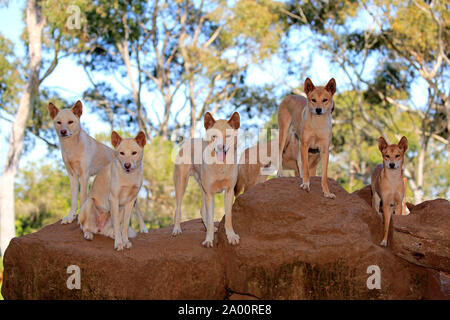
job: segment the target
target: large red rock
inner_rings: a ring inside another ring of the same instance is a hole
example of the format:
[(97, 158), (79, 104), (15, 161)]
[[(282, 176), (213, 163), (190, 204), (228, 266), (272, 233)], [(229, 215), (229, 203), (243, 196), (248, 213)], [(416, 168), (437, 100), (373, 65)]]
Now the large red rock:
[[(368, 204), (360, 198), (349, 194), (333, 180), (329, 179), (330, 190), (337, 195), (335, 200), (323, 198), (319, 176), (312, 179), (310, 194), (301, 190), (299, 178), (283, 178), (270, 180), (256, 186), (238, 197), (233, 207), (233, 226), (242, 239), (238, 246), (228, 246), (222, 222), (219, 227), (219, 247), (225, 268), (227, 286), (232, 291), (264, 299), (416, 299), (426, 297), (429, 278), (427, 270), (409, 263), (395, 256), (390, 248), (383, 248), (378, 245), (382, 237), (382, 227), (381, 220)], [(367, 268), (372, 265), (380, 266), (381, 272), (381, 289), (368, 290), (366, 283), (368, 278)]]
[[(171, 236), (172, 227), (152, 231), (148, 234), (138, 234), (131, 249), (120, 252), (113, 250), (113, 239), (95, 235), (93, 242), (86, 241), (76, 223), (68, 225), (53, 224), (33, 234), (13, 239), (5, 254), (2, 294), (7, 299), (240, 299), (244, 298), (281, 299), (388, 299), (449, 298), (448, 293), (441, 290), (442, 277), (438, 271), (413, 264), (395, 255), (391, 249), (377, 246), (382, 236), (382, 222), (368, 204), (358, 196), (349, 194), (333, 180), (329, 180), (330, 189), (338, 197), (334, 200), (322, 197), (320, 178), (313, 177), (311, 185), (312, 192), (307, 193), (299, 188), (299, 178), (279, 178), (257, 185), (237, 198), (233, 207), (233, 226), (242, 239), (239, 245), (233, 247), (226, 242), (223, 219), (219, 225), (214, 247), (207, 249), (200, 245), (206, 234), (200, 219), (182, 223), (183, 233), (175, 238)], [(78, 265), (81, 269), (81, 290), (69, 290), (65, 284), (69, 276), (66, 270), (69, 265)], [(380, 266), (381, 274), (381, 289), (368, 290), (366, 283), (368, 278), (367, 268), (372, 265)]]
[(393, 221), (394, 229), (392, 247), (396, 255), (412, 263), (434, 269), (450, 273), (450, 202), (444, 199), (438, 199), (430, 201), (426, 201), (414, 207), (408, 216), (394, 216)]

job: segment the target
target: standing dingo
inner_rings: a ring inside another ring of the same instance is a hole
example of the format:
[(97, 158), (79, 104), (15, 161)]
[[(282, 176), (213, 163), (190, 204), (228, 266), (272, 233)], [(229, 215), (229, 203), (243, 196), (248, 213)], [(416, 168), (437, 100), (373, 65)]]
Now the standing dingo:
[(329, 148), (332, 138), (332, 113), (334, 109), (333, 97), (336, 91), (336, 83), (334, 78), (330, 79), (326, 86), (321, 86), (315, 87), (311, 80), (307, 78), (304, 85), (304, 89), (307, 97), (296, 95), (291, 95), (285, 98), (280, 105), (278, 112), (279, 142), (279, 147), (278, 176), (282, 176), (282, 159), (283, 155), (282, 151), (285, 147), (290, 126), (293, 125), (297, 134), (300, 139), (300, 152), (297, 161), (303, 181), (301, 188), (309, 192), (310, 190), (310, 173), (308, 159), (308, 153), (319, 153), (322, 166), (322, 188), (324, 197), (334, 199), (335, 195), (329, 191), (327, 180), (327, 174), (329, 154)]
[(236, 183), (238, 171), (237, 158), (237, 133), (240, 126), (240, 116), (236, 111), (229, 120), (215, 120), (208, 111), (204, 117), (204, 126), (206, 130), (206, 139), (190, 139), (183, 144), (177, 157), (173, 174), (176, 196), (176, 208), (173, 233), (174, 237), (182, 232), (180, 224), (181, 220), (181, 206), (184, 193), (191, 174), (199, 184), (202, 190), (202, 219), (207, 231), (206, 238), (202, 244), (206, 247), (213, 247), (215, 229), (214, 224), (214, 195), (225, 190), (225, 230), (229, 244), (238, 244), (240, 238), (234, 231), (232, 224), (232, 207), (234, 196), (234, 188)]
[(387, 246), (390, 220), (393, 213), (400, 215), (407, 213), (406, 208), (406, 200), (405, 196), (406, 182), (403, 178), (402, 167), (404, 160), (404, 155), (408, 147), (408, 143), (407, 139), (404, 135), (397, 144), (388, 145), (386, 141), (383, 137), (379, 137), (379, 149), (382, 154), (383, 160), (383, 164), (376, 167), (373, 172), (371, 179), (372, 202), (372, 206), (381, 217), (380, 206), (382, 204), (384, 225), (384, 237), (380, 244), (382, 246)]

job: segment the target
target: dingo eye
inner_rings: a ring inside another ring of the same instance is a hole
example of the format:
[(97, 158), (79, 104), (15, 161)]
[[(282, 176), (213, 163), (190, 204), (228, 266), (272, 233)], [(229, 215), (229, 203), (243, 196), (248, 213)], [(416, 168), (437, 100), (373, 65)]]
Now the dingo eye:
[(72, 124), (73, 122), (74, 121), (69, 121), (68, 124)]
[(134, 151), (133, 150), (132, 155), (136, 155), (137, 153), (138, 152)]
[(323, 99), (322, 102), (327, 102), (329, 100), (327, 99)]
[(218, 137), (216, 135), (212, 135), (212, 139), (216, 139)]
[(399, 158), (400, 156), (401, 155), (396, 155), (395, 158)]
[(120, 152), (121, 155), (124, 155), (124, 152)]
[(61, 124), (61, 121), (57, 121), (57, 124)]
[(316, 102), (316, 99), (312, 99), (312, 102)]
[(389, 159), (391, 157), (388, 155), (386, 155), (386, 158)]

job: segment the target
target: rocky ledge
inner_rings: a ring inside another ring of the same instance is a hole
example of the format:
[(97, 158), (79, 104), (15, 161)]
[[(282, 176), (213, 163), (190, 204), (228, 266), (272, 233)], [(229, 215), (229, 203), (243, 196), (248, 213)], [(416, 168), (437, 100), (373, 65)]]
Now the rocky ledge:
[[(329, 179), (330, 190), (337, 195), (335, 200), (323, 198), (319, 178), (314, 176), (311, 185), (311, 193), (307, 193), (299, 188), (299, 178), (273, 178), (238, 196), (233, 206), (233, 225), (242, 240), (238, 246), (232, 246), (227, 243), (222, 219), (212, 249), (201, 247), (206, 232), (200, 219), (182, 223), (183, 234), (171, 237), (171, 227), (153, 230), (132, 240), (133, 248), (119, 253), (113, 249), (113, 239), (95, 235), (93, 242), (86, 241), (76, 223), (65, 225), (55, 223), (33, 234), (13, 239), (6, 251), (4, 259), (4, 278), (2, 293), (5, 299), (286, 299), (450, 299), (449, 269), (450, 203), (442, 198), (410, 207), (411, 215), (394, 217), (389, 248), (377, 246), (382, 237), (382, 222), (367, 202), (367, 192), (349, 194), (333, 180)], [(67, 271), (70, 265), (78, 266), (80, 271), (80, 288), (69, 289), (67, 283), (72, 274)]]

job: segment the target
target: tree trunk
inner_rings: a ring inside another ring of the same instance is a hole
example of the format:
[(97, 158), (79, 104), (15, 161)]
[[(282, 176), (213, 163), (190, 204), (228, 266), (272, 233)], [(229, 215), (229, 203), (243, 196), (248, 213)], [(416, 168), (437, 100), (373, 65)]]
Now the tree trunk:
[(26, 21), (28, 36), (28, 46), (29, 72), (28, 81), (20, 100), (15, 120), (12, 126), (12, 131), (9, 140), (10, 147), (3, 172), (0, 181), (0, 248), (2, 257), (10, 241), (15, 235), (14, 194), (14, 182), (22, 150), (24, 135), (28, 118), (32, 104), (37, 92), (39, 84), (39, 75), (42, 61), (41, 52), (42, 32), (45, 22), (41, 13), (41, 9), (35, 0), (28, 0), (26, 7)]

